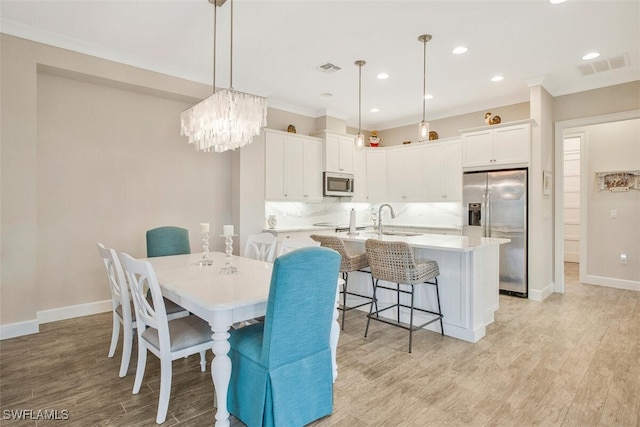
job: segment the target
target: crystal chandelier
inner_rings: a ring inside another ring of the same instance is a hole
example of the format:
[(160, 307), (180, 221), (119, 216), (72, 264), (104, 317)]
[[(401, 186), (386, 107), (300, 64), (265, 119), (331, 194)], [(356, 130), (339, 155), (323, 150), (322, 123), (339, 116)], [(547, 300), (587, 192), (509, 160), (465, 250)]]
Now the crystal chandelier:
[(429, 134), (429, 123), (425, 120), (426, 102), (426, 95), (427, 97), (426, 88), (426, 43), (431, 40), (432, 36), (428, 34), (423, 34), (418, 37), (418, 41), (423, 42), (423, 103), (422, 116), (422, 120), (419, 126), (419, 141), (424, 141), (428, 140)]
[(252, 142), (254, 136), (259, 135), (261, 128), (266, 127), (267, 109), (267, 102), (266, 98), (233, 90), (232, 84), (233, 60), (233, 0), (231, 0), (231, 37), (230, 82), (229, 89), (216, 89), (215, 71), (216, 67), (216, 16), (217, 7), (222, 6), (227, 0), (208, 0), (214, 7), (213, 71), (213, 94), (199, 103), (182, 112), (180, 116), (181, 122), (181, 134), (188, 137), (188, 143), (195, 145), (196, 150), (208, 152), (222, 152), (235, 149), (246, 145)]
[(367, 63), (363, 60), (358, 60), (353, 63), (359, 68), (359, 89), (358, 93), (359, 99), (359, 112), (358, 133), (356, 136), (355, 144), (357, 149), (364, 148), (364, 136), (361, 129), (361, 75), (362, 67)]

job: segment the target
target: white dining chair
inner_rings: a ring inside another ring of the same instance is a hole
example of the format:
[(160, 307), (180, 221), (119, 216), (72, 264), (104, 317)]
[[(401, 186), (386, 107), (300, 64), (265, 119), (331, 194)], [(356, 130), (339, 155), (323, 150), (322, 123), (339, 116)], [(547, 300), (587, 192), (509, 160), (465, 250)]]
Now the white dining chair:
[[(147, 350), (159, 358), (161, 366), (159, 400), (156, 423), (160, 424), (165, 421), (170, 398), (173, 360), (199, 353), (202, 373), (206, 370), (206, 350), (212, 348), (212, 332), (208, 323), (202, 319), (194, 315), (168, 320), (164, 307), (164, 301), (155, 271), (149, 262), (136, 260), (126, 253), (118, 253), (128, 280), (137, 318), (138, 350), (138, 360), (133, 390), (133, 394), (138, 394), (141, 387), (146, 365)], [(145, 287), (150, 288), (153, 305), (152, 307), (146, 297)]]
[(300, 237), (296, 238), (292, 238), (284, 239), (280, 244), (278, 250), (278, 257), (296, 249), (307, 247), (316, 246), (321, 246), (320, 242), (314, 240), (309, 237)]
[(246, 257), (257, 259), (261, 261), (272, 262), (275, 256), (275, 251), (277, 244), (277, 239), (272, 233), (262, 233), (258, 234), (253, 234), (249, 235), (246, 243), (244, 255)]
[[(123, 345), (119, 377), (124, 377), (127, 373), (132, 349), (133, 335), (133, 330), (137, 327), (135, 312), (123, 270), (119, 259), (116, 254), (115, 250), (106, 247), (101, 243), (97, 243), (97, 248), (105, 267), (111, 292), (113, 325), (111, 342), (108, 357), (112, 358), (115, 355), (121, 324), (123, 329)], [(169, 319), (173, 319), (188, 316), (188, 311), (167, 299), (165, 302), (165, 309)]]

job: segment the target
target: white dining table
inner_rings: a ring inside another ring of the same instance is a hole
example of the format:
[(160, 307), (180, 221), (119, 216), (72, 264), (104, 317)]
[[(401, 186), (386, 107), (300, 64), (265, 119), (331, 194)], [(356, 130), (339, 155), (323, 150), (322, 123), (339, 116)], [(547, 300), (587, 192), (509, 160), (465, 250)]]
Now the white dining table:
[[(234, 323), (241, 322), (265, 315), (273, 264), (244, 257), (232, 256), (232, 262), (238, 272), (231, 274), (221, 274), (220, 270), (225, 264), (225, 254), (220, 252), (211, 252), (208, 257), (213, 261), (212, 265), (206, 266), (199, 265), (202, 254), (181, 255), (147, 258), (154, 268), (164, 296), (183, 307), (195, 315), (207, 321), (211, 327), (213, 340), (212, 349), (214, 356), (211, 367), (212, 378), (217, 397), (216, 426), (229, 426), (229, 413), (227, 409), (227, 395), (232, 366), (228, 353), (230, 349), (229, 338), (229, 331)], [(333, 359), (333, 381), (337, 378), (336, 352), (340, 329), (337, 320), (338, 287), (336, 293), (336, 307), (332, 321), (331, 336), (331, 348)]]

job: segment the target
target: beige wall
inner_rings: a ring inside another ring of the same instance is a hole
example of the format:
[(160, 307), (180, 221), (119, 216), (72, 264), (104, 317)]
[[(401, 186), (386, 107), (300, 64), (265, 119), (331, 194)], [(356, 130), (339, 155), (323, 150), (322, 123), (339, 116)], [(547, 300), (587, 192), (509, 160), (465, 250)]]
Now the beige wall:
[[(0, 326), (19, 324), (32, 329), (43, 310), (55, 310), (95, 303), (109, 298), (107, 283), (95, 246), (96, 240), (137, 256), (145, 256), (145, 230), (159, 225), (172, 224), (191, 229), (192, 250), (199, 250), (198, 223), (208, 221), (214, 231), (230, 220), (230, 154), (215, 155), (196, 152), (179, 133), (179, 113), (191, 104), (185, 100), (207, 97), (209, 89), (204, 86), (1, 34), (1, 181), (1, 235)], [(213, 249), (223, 249), (223, 244), (213, 239)]]
[(580, 118), (597, 116), (634, 110), (640, 108), (640, 79), (633, 82), (567, 95), (557, 97), (553, 99), (554, 121), (563, 121)]
[(553, 223), (553, 195), (543, 195), (543, 171), (553, 172), (553, 121), (552, 96), (541, 86), (537, 86), (530, 89), (530, 104), (532, 124), (531, 131), (531, 146), (529, 168), (529, 230), (528, 235), (529, 239), (528, 258), (529, 298), (537, 300), (543, 300), (554, 291), (554, 269), (553, 252), (554, 248)]
[[(586, 232), (587, 260), (586, 271), (588, 275), (630, 281), (640, 282), (640, 191), (618, 192), (600, 191), (596, 184), (596, 173), (610, 171), (640, 171), (640, 119), (636, 119), (583, 127), (574, 129), (585, 133), (584, 169), (586, 173), (583, 178), (586, 201)], [(628, 260), (626, 265), (619, 264), (620, 253), (626, 253)], [(615, 210), (617, 217), (611, 218), (611, 210)]]
[[(437, 120), (429, 120), (430, 130), (438, 133), (439, 139), (460, 136), (460, 130), (477, 127), (485, 126), (484, 116), (487, 111), (479, 111), (475, 112)], [(418, 123), (410, 125), (391, 129), (378, 130), (379, 136), (383, 138), (382, 146), (387, 146), (400, 145), (404, 141), (410, 141), (414, 143), (418, 141)], [(500, 116), (503, 123), (513, 121), (526, 119), (530, 118), (530, 107), (529, 102), (494, 108), (488, 110), (494, 115)]]

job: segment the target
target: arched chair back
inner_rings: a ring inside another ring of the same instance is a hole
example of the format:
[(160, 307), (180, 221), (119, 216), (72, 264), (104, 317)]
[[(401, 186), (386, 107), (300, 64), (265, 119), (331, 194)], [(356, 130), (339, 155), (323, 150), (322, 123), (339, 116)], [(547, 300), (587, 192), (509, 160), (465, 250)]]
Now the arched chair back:
[(272, 263), (275, 256), (275, 251), (277, 243), (277, 239), (272, 233), (261, 233), (259, 234), (253, 234), (249, 235), (246, 243), (244, 255), (246, 257), (252, 258)]
[[(161, 368), (159, 402), (156, 421), (159, 425), (165, 421), (170, 397), (173, 360), (200, 353), (200, 363), (202, 373), (206, 370), (205, 350), (212, 348), (212, 332), (208, 323), (194, 315), (168, 320), (167, 314), (165, 310), (165, 302), (162, 296), (160, 286), (153, 267), (149, 262), (137, 260), (124, 253), (120, 253), (119, 257), (122, 263), (129, 285), (134, 305), (138, 325), (137, 329), (138, 343), (138, 360), (133, 390), (134, 395), (140, 391), (145, 370), (147, 350), (160, 359)], [(147, 299), (145, 288), (150, 290), (152, 303)]]
[(172, 226), (163, 226), (146, 231), (147, 257), (153, 257), (174, 255), (191, 254), (189, 235), (188, 229)]
[(116, 349), (121, 323), (123, 326), (123, 346), (119, 376), (124, 377), (127, 372), (132, 348), (133, 330), (136, 326), (124, 272), (116, 253), (113, 249), (105, 247), (102, 243), (97, 243), (97, 248), (104, 264), (111, 292), (112, 312), (112, 337), (108, 357), (113, 357)]
[(247, 425), (277, 426), (284, 425), (304, 425), (332, 413), (333, 370), (330, 337), (336, 298), (336, 278), (339, 273), (340, 255), (331, 249), (319, 247), (308, 247), (275, 258), (264, 323), (255, 324), (231, 331), (229, 355), (233, 366), (228, 397), (228, 410)]

